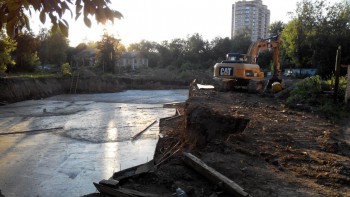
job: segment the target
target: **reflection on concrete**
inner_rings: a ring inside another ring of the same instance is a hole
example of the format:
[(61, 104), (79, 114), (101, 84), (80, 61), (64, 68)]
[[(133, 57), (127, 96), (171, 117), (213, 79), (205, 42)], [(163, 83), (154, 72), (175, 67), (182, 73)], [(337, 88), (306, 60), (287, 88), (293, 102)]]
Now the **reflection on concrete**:
[(122, 93), (108, 94), (78, 95), (62, 95), (43, 100), (31, 101), (26, 101), (0, 107), (0, 133), (6, 133), (64, 127), (63, 129), (49, 130), (45, 132), (20, 134), (0, 135), (0, 189), (5, 196), (79, 196), (96, 191), (91, 182), (108, 178), (115, 172), (150, 160), (153, 156), (159, 130), (158, 124), (151, 127), (137, 141), (131, 141), (130, 137), (144, 129), (157, 119), (174, 115), (176, 110), (163, 108), (161, 103), (184, 101), (189, 93), (185, 90), (168, 91), (127, 91)]

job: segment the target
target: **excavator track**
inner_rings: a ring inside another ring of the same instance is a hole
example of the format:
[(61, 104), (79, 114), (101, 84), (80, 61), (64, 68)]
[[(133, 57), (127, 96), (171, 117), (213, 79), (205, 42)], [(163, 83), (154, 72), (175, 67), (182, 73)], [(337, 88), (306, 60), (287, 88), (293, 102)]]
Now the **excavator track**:
[(250, 93), (263, 93), (265, 91), (266, 81), (267, 80), (250, 80), (247, 86), (247, 91)]

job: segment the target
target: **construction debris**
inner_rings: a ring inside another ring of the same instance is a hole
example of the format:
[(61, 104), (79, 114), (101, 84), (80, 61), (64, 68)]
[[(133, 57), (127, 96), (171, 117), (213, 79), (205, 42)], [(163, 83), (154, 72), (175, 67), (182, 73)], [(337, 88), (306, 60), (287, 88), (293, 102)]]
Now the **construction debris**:
[(196, 171), (203, 175), (205, 177), (210, 181), (216, 185), (220, 187), (229, 194), (230, 194), (234, 196), (246, 197), (250, 196), (247, 192), (246, 193), (242, 187), (241, 187), (236, 183), (207, 165), (201, 160), (190, 153), (183, 152), (184, 160), (184, 162)]
[(142, 192), (140, 192), (135, 190), (123, 188), (122, 187), (116, 188), (112, 188), (101, 184), (95, 183), (93, 183), (99, 192), (115, 197), (160, 197), (158, 196), (159, 195)]
[(151, 127), (159, 121), (157, 120), (154, 121), (144, 129), (133, 136), (132, 135), (131, 139), (134, 140), (138, 138), (146, 131)]

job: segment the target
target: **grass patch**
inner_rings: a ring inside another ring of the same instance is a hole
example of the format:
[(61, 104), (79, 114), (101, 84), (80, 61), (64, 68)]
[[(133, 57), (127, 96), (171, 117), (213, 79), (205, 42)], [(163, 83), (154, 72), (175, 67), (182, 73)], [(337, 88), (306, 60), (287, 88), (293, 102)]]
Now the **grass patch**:
[(10, 78), (42, 78), (53, 77), (57, 77), (59, 76), (55, 73), (15, 73), (13, 74), (9, 74), (5, 77)]

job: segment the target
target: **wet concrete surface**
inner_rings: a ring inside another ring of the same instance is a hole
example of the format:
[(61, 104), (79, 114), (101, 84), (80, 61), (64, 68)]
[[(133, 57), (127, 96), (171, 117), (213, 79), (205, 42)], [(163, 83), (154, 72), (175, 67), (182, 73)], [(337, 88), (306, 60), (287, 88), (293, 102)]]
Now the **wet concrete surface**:
[(119, 93), (107, 94), (61, 95), (41, 100), (33, 100), (20, 102), (0, 107), (0, 191), (6, 196), (79, 196), (91, 193), (96, 191), (92, 183), (111, 177), (114, 172), (136, 165), (140, 164), (152, 159), (159, 132), (158, 124), (153, 125), (136, 140), (131, 140), (132, 137), (160, 118), (172, 116), (176, 113), (174, 109), (162, 107), (164, 103), (186, 101), (188, 90), (165, 90), (147, 91), (133, 90)]

